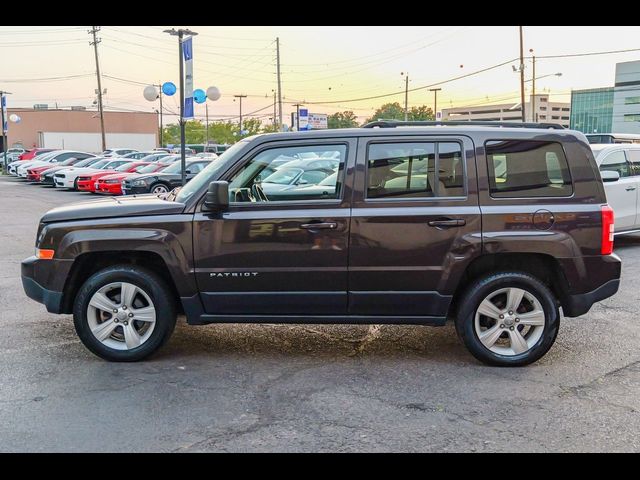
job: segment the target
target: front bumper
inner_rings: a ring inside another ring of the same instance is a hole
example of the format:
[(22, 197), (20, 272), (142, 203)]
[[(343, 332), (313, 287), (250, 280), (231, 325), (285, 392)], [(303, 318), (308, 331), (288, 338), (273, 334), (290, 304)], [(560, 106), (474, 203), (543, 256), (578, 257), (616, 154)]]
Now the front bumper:
[(74, 184), (75, 178), (71, 179), (60, 177), (54, 177), (55, 186), (61, 188), (68, 188), (72, 189), (74, 188)]
[(54, 259), (50, 260), (42, 260), (33, 256), (24, 260), (21, 264), (21, 273), (23, 288), (28, 297), (40, 303), (44, 304), (48, 312), (55, 313), (71, 313), (64, 311), (63, 296), (63, 289), (73, 261), (69, 260)]
[(127, 186), (126, 188), (122, 186), (122, 194), (125, 195), (144, 194), (149, 193), (149, 187), (147, 186)]
[(122, 195), (122, 191), (120, 183), (113, 184), (98, 183), (96, 186), (96, 193)]
[(77, 189), (80, 191), (85, 191), (94, 192), (95, 190), (95, 182), (90, 180), (78, 180), (77, 185)]

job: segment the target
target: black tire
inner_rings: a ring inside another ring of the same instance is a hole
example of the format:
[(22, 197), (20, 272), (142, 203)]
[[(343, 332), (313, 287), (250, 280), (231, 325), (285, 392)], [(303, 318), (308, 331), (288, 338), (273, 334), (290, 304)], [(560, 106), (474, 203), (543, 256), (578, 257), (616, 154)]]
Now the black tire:
[(78, 191), (78, 179), (77, 177), (74, 181), (74, 184), (72, 190), (77, 191)]
[[(560, 316), (555, 296), (546, 285), (536, 278), (526, 273), (505, 271), (489, 275), (475, 280), (466, 290), (461, 299), (455, 321), (455, 325), (458, 335), (472, 355), (482, 362), (493, 366), (523, 366), (533, 363), (545, 355), (554, 343), (558, 333), (560, 322)], [(481, 342), (475, 330), (475, 314), (481, 302), (494, 291), (510, 287), (515, 287), (525, 290), (534, 296), (540, 303), (545, 315), (545, 324), (540, 339), (526, 352), (516, 355), (502, 355), (492, 351)]]
[(153, 184), (152, 184), (149, 189), (149, 193), (154, 193), (153, 190), (157, 187), (161, 186), (166, 188), (166, 192), (161, 192), (164, 193), (171, 191), (171, 190), (170, 186), (169, 186), (163, 182), (157, 182)]
[[(152, 354), (168, 341), (173, 331), (176, 321), (176, 308), (173, 293), (163, 280), (156, 274), (148, 270), (137, 266), (125, 265), (117, 265), (99, 271), (86, 280), (76, 295), (73, 312), (75, 329), (83, 344), (92, 352), (105, 360), (121, 362), (130, 362), (142, 360)], [(154, 329), (150, 336), (141, 346), (128, 350), (120, 350), (106, 346), (95, 337), (89, 327), (87, 312), (91, 298), (100, 288), (110, 283), (120, 281), (125, 281), (133, 284), (142, 289), (153, 302), (156, 312), (156, 321)]]

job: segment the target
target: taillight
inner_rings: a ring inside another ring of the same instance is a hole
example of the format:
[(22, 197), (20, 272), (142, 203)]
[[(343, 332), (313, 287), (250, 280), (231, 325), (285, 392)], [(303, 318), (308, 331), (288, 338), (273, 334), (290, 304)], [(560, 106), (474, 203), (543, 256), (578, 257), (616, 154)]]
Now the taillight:
[(601, 241), (601, 255), (608, 255), (613, 252), (614, 236), (614, 210), (608, 205), (604, 205), (601, 209), (602, 222)]

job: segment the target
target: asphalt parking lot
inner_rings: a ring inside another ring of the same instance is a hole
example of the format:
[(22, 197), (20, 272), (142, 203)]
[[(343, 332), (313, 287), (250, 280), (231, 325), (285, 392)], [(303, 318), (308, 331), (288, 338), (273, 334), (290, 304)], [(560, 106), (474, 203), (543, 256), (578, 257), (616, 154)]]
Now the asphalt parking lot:
[(0, 329), (0, 451), (424, 451), (428, 452), (459, 451), (640, 451), (640, 306), (640, 235), (616, 238), (616, 251), (623, 259), (622, 285), (619, 294), (596, 305), (585, 317), (563, 320), (556, 344), (540, 362), (526, 368), (504, 369), (482, 366), (465, 350), (451, 326), (440, 328), (402, 326), (232, 325), (188, 327), (181, 318), (172, 339), (157, 355), (140, 364), (113, 364), (100, 360), (85, 349), (75, 335), (71, 317), (54, 315), (24, 295), (20, 280), (20, 260), (32, 254), (38, 219), (48, 208), (93, 196), (26, 184), (14, 178), (0, 177)]

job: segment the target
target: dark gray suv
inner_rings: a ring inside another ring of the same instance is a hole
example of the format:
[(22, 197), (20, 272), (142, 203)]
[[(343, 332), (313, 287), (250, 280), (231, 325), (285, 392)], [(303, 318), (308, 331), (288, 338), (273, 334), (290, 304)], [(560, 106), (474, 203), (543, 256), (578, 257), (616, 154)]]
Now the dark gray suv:
[[(180, 311), (194, 325), (230, 322), (396, 324), (442, 325), (450, 318), (470, 353), (485, 363), (508, 366), (525, 365), (542, 357), (553, 344), (560, 325), (560, 310), (569, 317), (584, 315), (593, 303), (613, 295), (618, 289), (621, 265), (613, 250), (613, 217), (593, 155), (584, 134), (547, 125), (527, 125), (377, 122), (364, 128), (258, 135), (236, 143), (182, 188), (160, 196), (148, 195), (96, 200), (55, 208), (44, 215), (38, 228), (35, 256), (22, 262), (23, 285), (28, 296), (44, 304), (51, 313), (73, 313), (78, 335), (91, 352), (111, 361), (134, 361), (147, 357), (169, 339)], [(271, 163), (278, 158), (295, 157), (335, 159), (331, 181), (317, 189), (307, 181), (291, 197), (270, 198), (262, 185), (263, 172), (279, 168)]]

